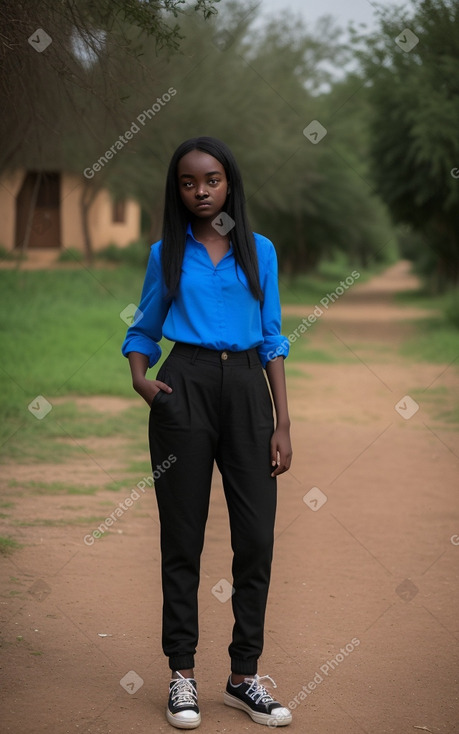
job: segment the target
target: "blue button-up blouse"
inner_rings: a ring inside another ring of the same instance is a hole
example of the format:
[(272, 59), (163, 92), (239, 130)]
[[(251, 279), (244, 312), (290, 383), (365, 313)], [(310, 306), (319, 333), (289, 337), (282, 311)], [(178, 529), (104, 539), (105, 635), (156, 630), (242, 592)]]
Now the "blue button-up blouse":
[(254, 233), (258, 258), (260, 282), (264, 295), (264, 300), (261, 304), (251, 293), (245, 274), (236, 264), (232, 247), (218, 263), (214, 266), (204, 245), (194, 238), (190, 223), (187, 229), (185, 250), (179, 287), (174, 298), (168, 298), (161, 267), (161, 241), (152, 245), (140, 302), (133, 324), (128, 329), (121, 351), (126, 356), (133, 351), (148, 355), (150, 368), (159, 360), (162, 353), (158, 343), (163, 335), (169, 340), (188, 343), (212, 349), (239, 351), (256, 347), (263, 367), (272, 359), (278, 356), (287, 357), (289, 349), (289, 340), (280, 334), (281, 314), (278, 285), (277, 255), (272, 242), (264, 236)]

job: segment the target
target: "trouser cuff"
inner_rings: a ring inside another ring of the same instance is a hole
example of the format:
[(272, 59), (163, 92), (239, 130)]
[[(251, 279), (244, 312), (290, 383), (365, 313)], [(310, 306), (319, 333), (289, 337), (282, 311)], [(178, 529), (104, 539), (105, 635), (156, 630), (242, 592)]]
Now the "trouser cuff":
[(255, 675), (257, 672), (257, 668), (258, 658), (254, 657), (254, 658), (243, 659), (231, 657), (231, 672), (235, 674), (244, 675)]
[(171, 670), (174, 671), (187, 669), (194, 668), (194, 655), (190, 654), (182, 655), (173, 656), (169, 658), (169, 665)]

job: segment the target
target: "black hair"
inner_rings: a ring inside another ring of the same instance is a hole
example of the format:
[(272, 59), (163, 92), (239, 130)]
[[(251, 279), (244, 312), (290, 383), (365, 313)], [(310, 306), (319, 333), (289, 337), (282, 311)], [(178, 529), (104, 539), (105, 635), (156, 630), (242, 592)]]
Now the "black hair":
[(247, 218), (242, 178), (236, 161), (229, 147), (218, 139), (204, 136), (192, 138), (185, 141), (175, 150), (170, 162), (166, 180), (161, 261), (165, 281), (170, 297), (174, 295), (179, 285), (185, 246), (187, 226), (191, 216), (180, 196), (177, 168), (181, 157), (194, 150), (200, 150), (216, 158), (224, 168), (230, 189), (223, 210), (234, 220), (235, 224), (230, 233), (233, 250), (236, 263), (246, 275), (251, 292), (257, 300), (263, 301), (263, 292), (260, 284), (257, 253), (254, 238)]

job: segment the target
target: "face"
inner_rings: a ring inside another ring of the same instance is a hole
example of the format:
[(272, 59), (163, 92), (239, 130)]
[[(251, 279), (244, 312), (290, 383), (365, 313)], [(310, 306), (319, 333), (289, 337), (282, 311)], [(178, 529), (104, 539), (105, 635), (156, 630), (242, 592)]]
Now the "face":
[(225, 171), (221, 163), (214, 157), (200, 150), (193, 150), (182, 157), (178, 164), (177, 170), (179, 189), (182, 201), (188, 210), (196, 217), (202, 219), (215, 217), (222, 211), (228, 194), (228, 183)]

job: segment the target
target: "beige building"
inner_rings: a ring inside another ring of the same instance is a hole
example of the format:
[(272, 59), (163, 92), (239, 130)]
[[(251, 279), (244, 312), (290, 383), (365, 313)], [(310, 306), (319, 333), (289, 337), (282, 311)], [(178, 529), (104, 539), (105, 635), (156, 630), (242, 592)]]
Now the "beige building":
[(50, 248), (57, 250), (65, 248), (85, 252), (85, 233), (82, 197), (90, 203), (86, 214), (87, 230), (94, 253), (112, 243), (122, 247), (140, 238), (140, 205), (132, 199), (114, 201), (107, 189), (102, 189), (96, 193), (82, 176), (57, 172), (41, 172), (18, 170), (0, 177), (0, 245), (10, 251), (23, 248), (25, 243), (27, 249)]

